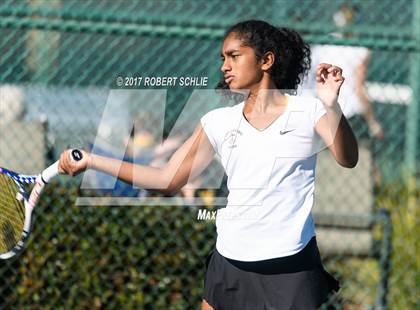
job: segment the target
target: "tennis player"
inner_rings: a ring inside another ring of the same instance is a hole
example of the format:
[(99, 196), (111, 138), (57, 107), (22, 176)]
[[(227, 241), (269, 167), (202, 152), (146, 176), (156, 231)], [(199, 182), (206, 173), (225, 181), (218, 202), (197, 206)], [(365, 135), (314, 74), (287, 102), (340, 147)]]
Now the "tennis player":
[(297, 32), (286, 28), (277, 28), (263, 21), (252, 20), (238, 23), (226, 31), (221, 51), (223, 79), (218, 88), (245, 94), (244, 101), (231, 107), (225, 107), (213, 110), (204, 115), (190, 138), (177, 150), (164, 167), (159, 168), (137, 165), (84, 152), (83, 161), (76, 162), (69, 160), (69, 151), (65, 151), (60, 157), (60, 168), (63, 173), (74, 175), (87, 169), (93, 169), (107, 173), (127, 182), (145, 188), (159, 188), (166, 193), (175, 193), (190, 179), (200, 174), (211, 161), (215, 153), (219, 155), (228, 176), (229, 193), (227, 206), (218, 212), (216, 222), (218, 236), (215, 249), (207, 259), (202, 309), (306, 309), (315, 309), (323, 304), (329, 296), (339, 289), (339, 282), (323, 269), (317, 245), (314, 224), (311, 214), (314, 198), (314, 180), (317, 148), (323, 140), (340, 166), (352, 168), (358, 163), (357, 141), (337, 102), (339, 91), (344, 79), (340, 68), (330, 64), (320, 64), (316, 72), (318, 99), (288, 95), (283, 89), (295, 89), (310, 66), (310, 49)]

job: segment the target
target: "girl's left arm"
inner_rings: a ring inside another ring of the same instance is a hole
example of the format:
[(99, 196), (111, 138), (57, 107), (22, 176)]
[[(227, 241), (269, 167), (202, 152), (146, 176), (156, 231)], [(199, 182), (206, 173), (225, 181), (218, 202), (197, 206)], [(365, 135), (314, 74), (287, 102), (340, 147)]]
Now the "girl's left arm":
[(327, 113), (321, 117), (315, 126), (316, 131), (324, 141), (339, 164), (344, 167), (351, 168), (355, 167), (358, 161), (358, 148), (357, 141), (351, 128), (347, 120), (343, 114), (337, 101), (340, 88), (344, 80), (341, 68), (328, 64), (320, 64), (316, 72), (317, 88), (318, 97), (322, 102)]

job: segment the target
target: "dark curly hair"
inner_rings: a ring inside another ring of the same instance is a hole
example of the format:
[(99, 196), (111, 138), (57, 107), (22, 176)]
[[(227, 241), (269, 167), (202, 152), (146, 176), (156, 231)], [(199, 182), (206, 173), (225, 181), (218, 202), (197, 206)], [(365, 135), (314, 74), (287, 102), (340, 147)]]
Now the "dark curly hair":
[[(275, 56), (275, 61), (269, 72), (277, 88), (288, 92), (296, 90), (298, 86), (310, 68), (311, 59), (310, 56), (310, 49), (309, 45), (305, 43), (299, 33), (289, 28), (277, 28), (266, 22), (258, 20), (248, 20), (236, 24), (232, 26), (225, 32), (224, 39), (231, 33), (235, 33), (245, 46), (250, 46), (254, 51), (258, 61), (268, 52), (272, 52)], [(218, 84), (216, 88), (220, 90), (230, 89), (228, 84), (222, 79)]]

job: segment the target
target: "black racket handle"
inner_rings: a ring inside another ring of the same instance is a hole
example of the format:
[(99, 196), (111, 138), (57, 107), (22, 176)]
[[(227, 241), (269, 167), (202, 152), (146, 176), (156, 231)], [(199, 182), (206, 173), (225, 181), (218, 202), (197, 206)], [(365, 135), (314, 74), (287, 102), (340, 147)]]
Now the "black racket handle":
[(73, 160), (78, 161), (80, 161), (83, 157), (83, 155), (81, 151), (77, 149), (73, 149), (71, 152), (71, 156)]

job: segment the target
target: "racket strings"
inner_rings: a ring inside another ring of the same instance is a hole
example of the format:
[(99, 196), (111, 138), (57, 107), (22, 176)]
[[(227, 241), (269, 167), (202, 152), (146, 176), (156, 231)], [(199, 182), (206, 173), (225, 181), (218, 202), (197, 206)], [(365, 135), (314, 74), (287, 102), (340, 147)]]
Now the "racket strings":
[(19, 191), (19, 188), (12, 178), (4, 174), (0, 173), (0, 253), (5, 253), (11, 250), (19, 241), (23, 230), (25, 215), (25, 209), (23, 200), (19, 201), (16, 196)]

